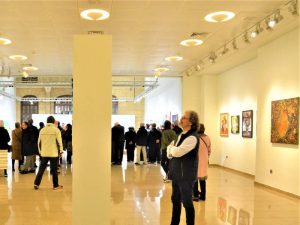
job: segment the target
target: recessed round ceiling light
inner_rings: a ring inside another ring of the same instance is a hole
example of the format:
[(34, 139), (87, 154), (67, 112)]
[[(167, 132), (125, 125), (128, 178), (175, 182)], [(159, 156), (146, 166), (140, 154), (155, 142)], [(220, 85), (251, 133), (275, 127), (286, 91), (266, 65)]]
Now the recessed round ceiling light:
[(205, 20), (208, 22), (215, 22), (213, 23), (221, 22), (225, 22), (230, 20), (234, 18), (235, 17), (235, 13), (228, 11), (220, 11), (218, 12), (214, 12), (209, 14), (205, 16)]
[(189, 47), (196, 46), (203, 44), (203, 41), (199, 39), (186, 39), (188, 40), (184, 40), (180, 42), (181, 45)]
[(23, 67), (23, 70), (28, 71), (36, 71), (39, 69), (37, 67), (31, 66), (30, 66)]
[(13, 55), (9, 56), (10, 59), (15, 60), (25, 60), (28, 58), (26, 56), (22, 55)]
[(166, 61), (175, 62), (183, 60), (183, 57), (179, 56), (170, 56), (165, 58)]
[(87, 20), (103, 20), (107, 19), (110, 15), (109, 12), (106, 11), (101, 9), (89, 9), (82, 11), (80, 14), (81, 17)]
[(158, 67), (153, 70), (156, 72), (164, 72), (169, 71), (169, 68), (165, 67)]
[(8, 39), (4, 38), (0, 38), (0, 44), (3, 45), (8, 45), (12, 43), (12, 41)]

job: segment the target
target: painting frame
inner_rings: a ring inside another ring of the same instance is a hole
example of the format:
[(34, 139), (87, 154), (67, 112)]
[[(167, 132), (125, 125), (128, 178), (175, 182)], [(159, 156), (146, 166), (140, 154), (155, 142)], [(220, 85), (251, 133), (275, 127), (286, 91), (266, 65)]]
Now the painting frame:
[(244, 110), (246, 111), (242, 111), (242, 137), (245, 138), (252, 138), (253, 136), (253, 110)]
[(220, 136), (223, 137), (228, 137), (229, 135), (229, 123), (228, 121), (229, 117), (229, 113), (220, 113)]
[(240, 116), (238, 115), (232, 115), (231, 118), (231, 133), (234, 134), (239, 134), (240, 132)]
[(295, 97), (297, 98), (292, 98), (273, 101), (271, 103), (271, 143), (286, 144), (299, 145), (299, 113), (300, 97)]

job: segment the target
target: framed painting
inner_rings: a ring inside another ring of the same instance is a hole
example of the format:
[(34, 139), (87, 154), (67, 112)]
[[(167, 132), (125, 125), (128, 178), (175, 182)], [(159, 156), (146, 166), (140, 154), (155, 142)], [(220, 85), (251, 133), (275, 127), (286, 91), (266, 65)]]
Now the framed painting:
[(247, 138), (252, 138), (253, 136), (253, 110), (242, 111), (242, 137)]
[(249, 212), (246, 211), (242, 209), (240, 209), (239, 214), (239, 220), (238, 225), (250, 225), (250, 216)]
[(236, 225), (237, 217), (237, 211), (234, 207), (230, 206), (228, 208), (228, 213), (227, 222), (232, 225)]
[(224, 199), (220, 197), (218, 199), (217, 212), (217, 216), (221, 221), (226, 222), (227, 208), (227, 201)]
[(231, 133), (234, 134), (239, 134), (240, 130), (239, 131), (240, 123), (240, 116), (238, 115), (233, 115), (235, 116), (231, 116)]
[(284, 100), (272, 101), (271, 106), (271, 142), (276, 143), (293, 144), (298, 145), (299, 143), (299, 97), (295, 98), (287, 99)]
[(220, 116), (220, 136), (222, 136), (227, 137), (229, 132), (228, 131), (228, 125), (229, 121), (228, 123), (229, 114), (227, 113), (221, 113)]

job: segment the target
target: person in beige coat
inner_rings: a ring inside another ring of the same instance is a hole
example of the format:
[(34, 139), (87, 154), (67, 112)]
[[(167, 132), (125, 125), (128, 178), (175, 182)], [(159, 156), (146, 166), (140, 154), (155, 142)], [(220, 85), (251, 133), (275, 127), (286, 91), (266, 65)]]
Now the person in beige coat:
[(12, 140), (12, 146), (11, 144), (12, 154), (11, 156), (12, 160), (12, 170), (14, 173), (15, 169), (15, 160), (17, 160), (19, 161), (19, 165), (18, 166), (20, 171), (20, 167), (23, 163), (22, 150), (22, 130), (19, 122), (16, 122), (15, 124), (15, 128), (12, 132), (11, 134)]
[[(198, 156), (199, 157), (198, 164), (198, 179), (195, 183), (193, 191), (193, 200), (196, 201), (200, 200), (205, 202), (206, 198), (206, 180), (208, 176), (208, 169), (209, 159), (211, 152), (211, 142), (209, 136), (205, 134), (205, 128), (204, 124), (200, 124), (198, 132), (199, 136), (199, 142), (200, 140)], [(201, 192), (198, 191), (198, 180), (199, 180)]]

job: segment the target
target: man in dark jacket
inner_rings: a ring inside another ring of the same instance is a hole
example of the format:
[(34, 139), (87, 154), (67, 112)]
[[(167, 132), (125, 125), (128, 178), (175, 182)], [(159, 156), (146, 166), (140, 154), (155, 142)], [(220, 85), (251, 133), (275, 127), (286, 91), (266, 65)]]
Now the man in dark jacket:
[(160, 154), (161, 136), (162, 136), (161, 132), (156, 129), (156, 124), (154, 123), (152, 124), (152, 128), (150, 131), (148, 135), (149, 156), (149, 162), (152, 163), (156, 163), (154, 162), (160, 163)]
[(174, 121), (173, 131), (175, 132), (177, 136), (183, 131), (178, 125), (178, 120)]
[(21, 174), (34, 173), (35, 171), (35, 158), (37, 153), (38, 155), (38, 144), (37, 146), (38, 138), (38, 129), (32, 124), (33, 120), (29, 120), (29, 122), (23, 122), (22, 125), (23, 132), (22, 133), (22, 152), (23, 156), (26, 156), (24, 166), (23, 166), (21, 171), (20, 172)]
[[(142, 163), (147, 164), (147, 157), (146, 150), (148, 134), (147, 129), (146, 131), (145, 126), (143, 122), (142, 124), (141, 122), (140, 127), (137, 133), (136, 142), (136, 160), (135, 164), (139, 164), (141, 165), (144, 164)], [(142, 150), (143, 158), (143, 162), (140, 161), (140, 154)]]
[(129, 127), (127, 132), (125, 133), (126, 147), (125, 147), (127, 151), (127, 161), (129, 162), (133, 162), (134, 158), (134, 151), (136, 143), (136, 132), (134, 131), (134, 127)]
[(8, 131), (4, 128), (4, 124), (3, 120), (0, 120), (0, 155), (0, 169), (4, 169), (4, 176), (7, 177), (7, 170), (8, 152), (8, 142), (10, 141), (10, 137)]
[(125, 127), (121, 126), (117, 121), (112, 129), (112, 163), (114, 164), (121, 165), (123, 158), (123, 154), (125, 138), (124, 133), (124, 128)]
[(169, 177), (172, 181), (172, 202), (173, 204), (171, 225), (179, 225), (180, 221), (181, 207), (182, 202), (186, 212), (186, 221), (187, 225), (194, 225), (195, 217), (195, 213), (192, 198), (193, 186), (197, 178), (198, 158), (198, 152), (199, 142), (197, 134), (198, 123), (198, 116), (196, 112), (192, 111), (186, 111), (182, 117), (180, 122), (183, 129), (183, 131), (179, 136), (175, 145), (174, 145), (173, 141), (167, 148), (167, 154), (170, 159), (171, 157), (170, 164)]

